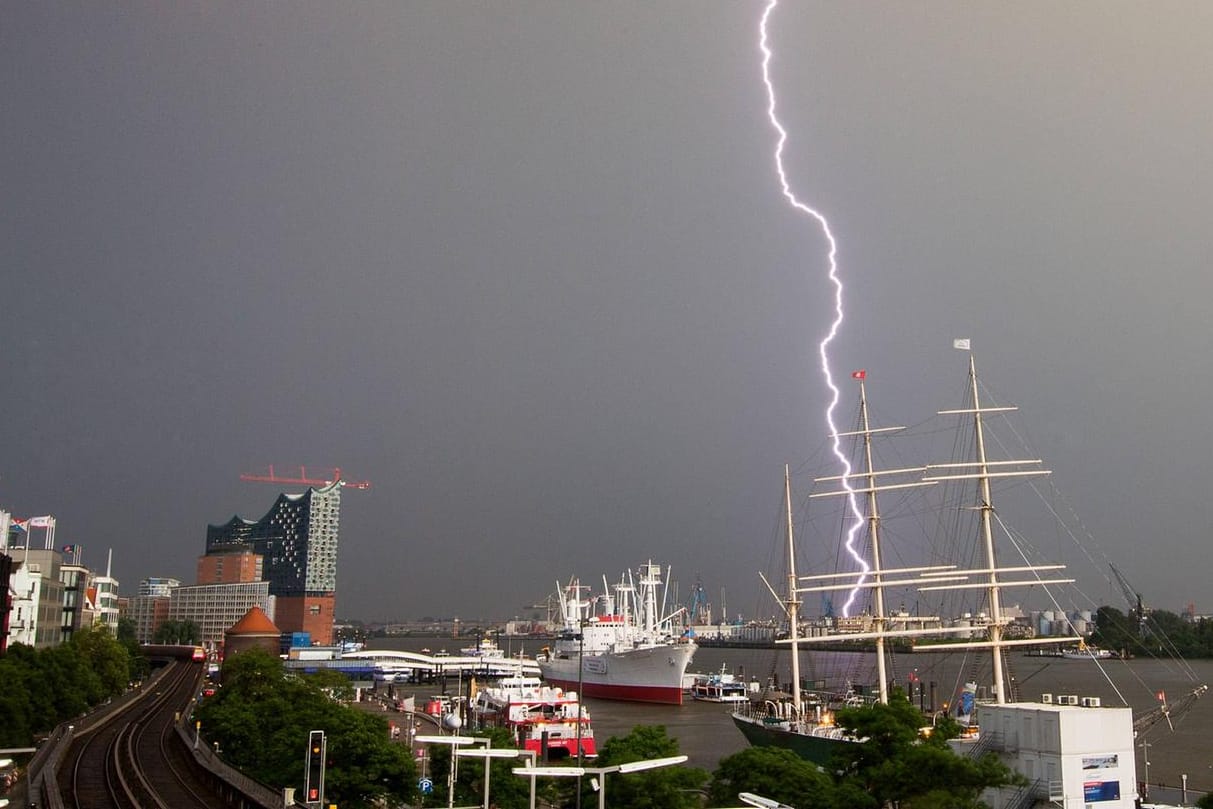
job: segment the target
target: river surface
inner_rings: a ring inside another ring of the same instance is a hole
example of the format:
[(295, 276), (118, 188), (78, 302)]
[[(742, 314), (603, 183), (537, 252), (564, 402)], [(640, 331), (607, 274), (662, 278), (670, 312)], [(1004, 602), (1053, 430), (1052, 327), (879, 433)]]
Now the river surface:
[[(1213, 684), (1213, 660), (1181, 662), (1148, 659), (1096, 661), (1033, 657), (1012, 653), (1011, 672), (1023, 701), (1039, 700), (1042, 693), (1100, 697), (1104, 706), (1132, 706), (1135, 718), (1160, 705), (1156, 695), (1163, 691), (1172, 705), (1199, 683)], [(663, 725), (695, 766), (713, 770), (720, 759), (746, 748), (746, 741), (732, 723), (727, 705), (694, 701), (688, 697), (683, 706), (660, 706), (586, 699), (599, 747), (610, 737), (625, 735), (638, 725)], [(1213, 691), (1182, 715), (1172, 717), (1173, 731), (1164, 718), (1139, 734), (1136, 753), (1138, 778), (1145, 780), (1144, 753), (1149, 752), (1149, 782), (1177, 786), (1186, 772), (1190, 789), (1201, 792), (1213, 791)], [(968, 680), (989, 681), (989, 671), (974, 670), (975, 660), (985, 664), (986, 659), (956, 654), (920, 653), (899, 655), (892, 663), (889, 678), (905, 686), (914, 677), (924, 684), (922, 702), (929, 703), (930, 683), (936, 683), (937, 709)], [(791, 682), (791, 655), (789, 650), (699, 648), (688, 670), (699, 672), (719, 671), (723, 664), (733, 673), (764, 682), (773, 674), (783, 683)], [(876, 656), (869, 653), (813, 651), (801, 653), (801, 678), (872, 682)], [(412, 650), (445, 648), (454, 654), (469, 641), (437, 638), (389, 638), (372, 640), (368, 648)], [(543, 641), (512, 639), (508, 648), (532, 657)], [(421, 685), (417, 696), (436, 692), (436, 686)]]

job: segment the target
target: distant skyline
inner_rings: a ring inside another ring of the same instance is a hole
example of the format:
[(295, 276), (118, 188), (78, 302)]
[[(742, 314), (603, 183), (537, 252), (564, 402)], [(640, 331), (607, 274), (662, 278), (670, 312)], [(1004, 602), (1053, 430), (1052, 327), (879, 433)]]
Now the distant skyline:
[[(783, 464), (792, 464), (799, 490), (829, 467), (817, 346), (831, 318), (822, 234), (785, 206), (774, 172), (756, 29), (764, 3), (323, 3), (168, 6), (9, 4), (0, 27), (0, 168), (5, 316), (0, 319), (0, 507), (20, 517), (55, 515), (58, 545), (82, 545), (84, 564), (103, 570), (108, 552), (127, 596), (149, 575), (192, 580), (209, 524), (264, 515), (280, 489), (238, 479), (266, 467), (338, 467), (373, 488), (343, 494), (336, 611), (363, 620), (524, 615), (572, 574), (597, 585), (649, 560), (671, 566), (683, 601), (699, 579), (714, 603), (724, 589), (730, 614), (754, 615), (779, 535)], [(1019, 525), (1042, 549), (1066, 558), (1086, 599), (1124, 606), (1106, 566), (1112, 559), (1154, 607), (1213, 612), (1205, 553), (1213, 533), (1209, 345), (1213, 197), (1212, 6), (1196, 3), (784, 3), (769, 26), (790, 183), (834, 225), (847, 313), (831, 356), (839, 380), (864, 367), (878, 419), (929, 439), (934, 411), (959, 405), (966, 362), (951, 340), (969, 337), (983, 378), (1053, 474), (1061, 516), (1080, 515), (1081, 549), (1034, 521)], [(809, 519), (805, 563), (821, 563), (837, 529)], [(844, 383), (839, 417), (849, 420), (856, 391)]]

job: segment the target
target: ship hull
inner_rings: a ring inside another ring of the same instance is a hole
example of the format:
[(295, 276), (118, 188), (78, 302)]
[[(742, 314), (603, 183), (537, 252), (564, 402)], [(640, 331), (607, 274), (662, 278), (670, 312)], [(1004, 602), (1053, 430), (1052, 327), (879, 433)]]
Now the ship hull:
[(683, 703), (682, 681), (695, 649), (694, 644), (686, 642), (635, 649), (623, 653), (587, 654), (579, 673), (577, 653), (538, 661), (542, 677), (550, 684), (577, 691), (587, 697), (608, 700), (679, 705)]
[(835, 751), (846, 745), (854, 744), (854, 741), (842, 735), (837, 729), (818, 735), (811, 731), (803, 732), (789, 728), (786, 723), (765, 723), (761, 720), (734, 714), (731, 719), (752, 746), (767, 747), (777, 747), (790, 750), (803, 759), (822, 767), (827, 767)]

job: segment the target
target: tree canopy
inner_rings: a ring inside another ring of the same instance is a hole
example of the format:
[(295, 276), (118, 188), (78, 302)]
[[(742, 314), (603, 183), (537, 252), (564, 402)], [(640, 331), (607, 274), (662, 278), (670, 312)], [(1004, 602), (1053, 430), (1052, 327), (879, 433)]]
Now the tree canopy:
[(752, 792), (800, 809), (880, 809), (887, 806), (902, 809), (969, 809), (983, 805), (979, 798), (984, 789), (1015, 783), (1019, 778), (991, 754), (974, 760), (953, 753), (946, 742), (960, 731), (955, 722), (943, 716), (928, 735), (920, 731), (926, 718), (895, 688), (888, 704), (838, 710), (835, 722), (862, 741), (840, 745), (827, 770), (821, 770), (788, 751), (774, 748), (751, 748), (722, 760), (714, 774), (709, 790), (711, 805), (735, 805), (738, 792)]
[(0, 660), (0, 747), (23, 747), (31, 745), (35, 735), (49, 731), (59, 723), (79, 715), (127, 689), (132, 676), (133, 662), (129, 651), (104, 628), (84, 628), (74, 633), (70, 641), (55, 647), (36, 649), (20, 644), (14, 644)]
[(303, 794), (305, 755), (310, 731), (323, 730), (326, 734), (325, 800), (343, 807), (372, 807), (384, 800), (409, 801), (416, 793), (416, 768), (406, 747), (391, 742), (386, 719), (338, 703), (331, 698), (334, 683), (331, 677), (288, 676), (280, 659), (255, 649), (227, 658), (221, 672), (223, 687), (201, 704), (196, 715), (207, 741), (218, 742), (221, 754), (229, 763), (259, 781), (278, 787), (294, 786)]
[(196, 644), (201, 641), (201, 630), (197, 623), (191, 620), (180, 621), (171, 620), (162, 622), (153, 635), (153, 642), (159, 644), (176, 644), (187, 645)]
[[(709, 774), (701, 769), (684, 766), (670, 766), (627, 774), (615, 773), (604, 776), (598, 787), (607, 790), (607, 801), (611, 807), (625, 806), (634, 809), (693, 809), (701, 804), (700, 793), (708, 779)], [(679, 754), (678, 741), (667, 735), (664, 725), (636, 726), (627, 736), (610, 738), (600, 747), (598, 759), (592, 766), (607, 767), (636, 761), (674, 757)], [(587, 799), (583, 792), (582, 806), (596, 805), (597, 797), (592, 795)], [(593, 787), (583, 783), (583, 789)]]

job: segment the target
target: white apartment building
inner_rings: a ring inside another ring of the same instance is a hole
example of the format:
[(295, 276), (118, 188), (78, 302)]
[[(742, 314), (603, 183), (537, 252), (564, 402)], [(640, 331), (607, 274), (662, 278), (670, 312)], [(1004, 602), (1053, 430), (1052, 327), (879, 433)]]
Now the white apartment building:
[(8, 646), (19, 643), (38, 648), (53, 647), (62, 642), (64, 586), (60, 578), (61, 555), (56, 550), (29, 550), (25, 548), (9, 548), (7, 552), (14, 562), (14, 568), (10, 582), (10, 594), (12, 598), (9, 627)]

